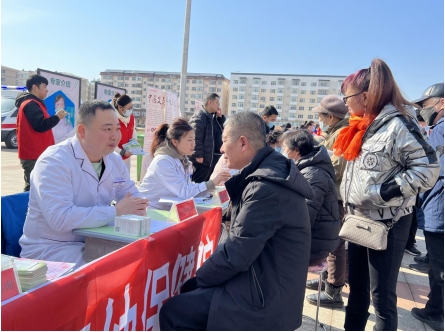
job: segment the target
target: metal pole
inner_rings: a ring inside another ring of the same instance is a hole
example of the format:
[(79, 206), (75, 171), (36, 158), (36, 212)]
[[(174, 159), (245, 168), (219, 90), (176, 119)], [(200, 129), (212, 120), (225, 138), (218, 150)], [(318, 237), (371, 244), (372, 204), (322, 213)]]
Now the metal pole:
[(189, 36), (190, 24), (191, 4), (192, 0), (186, 0), (186, 11), (184, 31), (183, 55), (182, 60), (182, 66), (180, 84), (180, 96), (179, 101), (180, 113), (182, 117), (185, 117), (185, 94), (186, 90), (187, 68), (188, 58)]

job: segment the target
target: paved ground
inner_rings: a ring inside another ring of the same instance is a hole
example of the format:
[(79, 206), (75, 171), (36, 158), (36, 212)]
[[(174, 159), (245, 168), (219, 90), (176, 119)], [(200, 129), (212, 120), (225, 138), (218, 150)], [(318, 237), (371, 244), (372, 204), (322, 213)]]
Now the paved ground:
[[(428, 331), (432, 330), (429, 326), (415, 319), (411, 316), (410, 311), (413, 307), (423, 308), (426, 302), (429, 291), (428, 279), (427, 275), (413, 271), (408, 268), (409, 264), (413, 263), (413, 256), (405, 254), (399, 275), (397, 287), (398, 301), (399, 331)], [(1, 195), (8, 195), (22, 191), (24, 182), (23, 179), (23, 171), (17, 158), (17, 150), (8, 150), (2, 142), (1, 149)], [(326, 329), (335, 331), (339, 330), (343, 330), (344, 316), (344, 309), (328, 309), (320, 308), (319, 321), (326, 325)], [(304, 313), (308, 318), (304, 318), (302, 327), (298, 330), (314, 330), (314, 322), (310, 319), (315, 317), (315, 306), (309, 304), (305, 301)], [(425, 253), (425, 245), (423, 233), (419, 231), (416, 236), (418, 249)], [(375, 317), (372, 305), (370, 311), (371, 315), (365, 330), (371, 331), (374, 325)], [(132, 160), (131, 178), (136, 181), (136, 160)], [(348, 287), (343, 287), (343, 295), (346, 305), (349, 291)], [(313, 274), (308, 274), (308, 280), (318, 276)], [(307, 290), (307, 294), (315, 293), (315, 291)]]

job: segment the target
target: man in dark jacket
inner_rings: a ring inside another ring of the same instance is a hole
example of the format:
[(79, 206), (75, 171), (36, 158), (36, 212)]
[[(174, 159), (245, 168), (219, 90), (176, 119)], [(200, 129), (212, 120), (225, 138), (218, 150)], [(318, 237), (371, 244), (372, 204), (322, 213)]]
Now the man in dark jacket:
[(207, 95), (203, 108), (192, 116), (189, 122), (195, 131), (195, 151), (190, 158), (195, 169), (191, 180), (197, 183), (204, 182), (209, 180), (215, 166), (221, 156), (220, 150), (222, 145), (222, 136), (223, 126), (225, 119), (220, 110), (220, 105), (219, 96), (215, 93), (211, 93)]
[(191, 279), (183, 286), (193, 290), (179, 295), (168, 300), (160, 310), (160, 325), (162, 330), (296, 330), (301, 324), (305, 285), (310, 252), (310, 223), (305, 198), (312, 198), (312, 190), (293, 162), (265, 145), (264, 123), (259, 116), (251, 112), (244, 112), (232, 116), (227, 120), (224, 131), (222, 151), (230, 169), (240, 169), (240, 173), (234, 176), (225, 183), (231, 200), (232, 208), (231, 219), (227, 238), (219, 244), (215, 252), (196, 273), (196, 278)]
[(48, 92), (47, 87), (48, 81), (45, 77), (35, 74), (28, 78), (26, 84), (27, 88), (30, 93), (26, 92), (22, 93), (17, 96), (15, 105), (18, 109), (17, 122), (18, 155), (21, 165), (24, 170), (24, 176), (25, 184), (24, 191), (30, 191), (30, 175), (39, 156), (45, 151), (47, 147), (55, 144), (54, 137), (51, 129), (57, 125), (61, 119), (65, 118), (67, 112), (63, 110), (59, 110), (55, 116), (49, 116), (43, 100), (46, 96)]
[(265, 107), (261, 114), (262, 119), (263, 119), (266, 132), (265, 133), (266, 135), (270, 133), (270, 131), (274, 130), (275, 126), (275, 122), (279, 114), (275, 107), (271, 105)]
[(430, 190), (419, 195), (419, 202), (423, 211), (424, 220), (418, 219), (419, 228), (424, 230), (425, 241), (428, 252), (429, 268), (428, 272), (430, 288), (429, 298), (424, 309), (414, 308), (410, 311), (415, 318), (429, 325), (432, 329), (444, 331), (444, 281), (443, 277), (444, 269), (444, 155), (444, 83), (437, 83), (426, 89), (422, 97), (413, 102), (422, 107), (420, 114), (430, 128), (430, 132), (429, 143), (435, 151), (440, 162), (440, 175), (434, 187)]

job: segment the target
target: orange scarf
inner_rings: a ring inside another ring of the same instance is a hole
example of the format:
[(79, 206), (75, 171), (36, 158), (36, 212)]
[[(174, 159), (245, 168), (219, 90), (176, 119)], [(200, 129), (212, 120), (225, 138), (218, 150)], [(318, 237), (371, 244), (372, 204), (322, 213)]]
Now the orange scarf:
[(358, 157), (361, 149), (363, 137), (367, 129), (372, 121), (367, 117), (351, 116), (349, 120), (349, 125), (341, 130), (333, 146), (334, 154), (337, 156), (343, 156), (348, 161), (353, 160)]

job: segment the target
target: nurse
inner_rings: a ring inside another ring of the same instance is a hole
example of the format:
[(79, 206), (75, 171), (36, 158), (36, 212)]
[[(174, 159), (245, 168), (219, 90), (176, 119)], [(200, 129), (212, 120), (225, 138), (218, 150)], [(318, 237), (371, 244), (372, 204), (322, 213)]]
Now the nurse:
[(92, 100), (82, 104), (76, 117), (76, 136), (56, 145), (50, 146), (38, 159), (31, 175), (31, 184), (29, 205), (22, 236), (19, 242), (22, 248), (21, 257), (44, 260), (76, 263), (76, 268), (84, 264), (84, 237), (72, 234), (72, 230), (78, 228), (92, 228), (106, 225), (117, 216), (127, 214), (145, 215), (148, 202), (138, 191), (130, 177), (127, 168), (119, 155), (113, 152), (121, 138), (118, 118), (110, 104), (99, 100)]
[(178, 197), (185, 200), (204, 192), (214, 190), (216, 185), (220, 185), (230, 178), (231, 174), (226, 171), (222, 171), (217, 174), (214, 179), (206, 182), (197, 183), (191, 182), (191, 177), (193, 170), (192, 164), (187, 157), (193, 154), (195, 146), (195, 134), (193, 129), (185, 119), (177, 118), (171, 125), (167, 124), (162, 124), (156, 129), (151, 149), (151, 153), (154, 158), (147, 171), (139, 190), (150, 202), (150, 206), (159, 209), (168, 210), (172, 205), (159, 202), (160, 198), (167, 197)]

